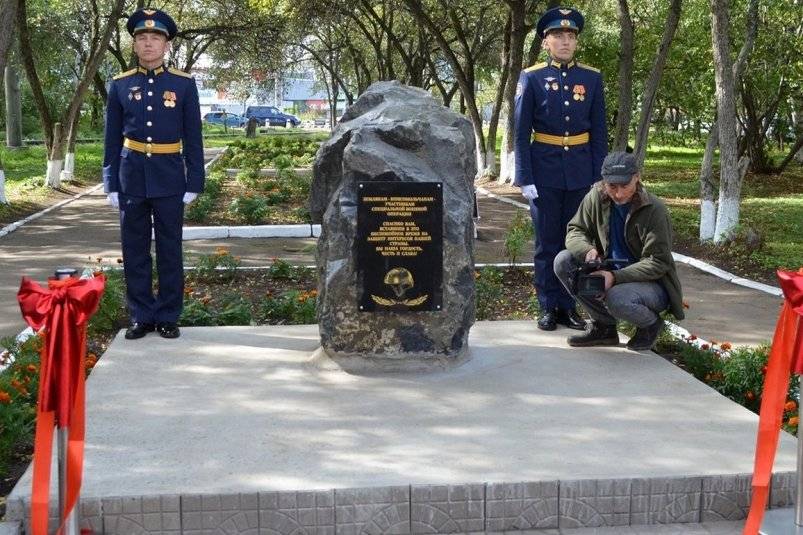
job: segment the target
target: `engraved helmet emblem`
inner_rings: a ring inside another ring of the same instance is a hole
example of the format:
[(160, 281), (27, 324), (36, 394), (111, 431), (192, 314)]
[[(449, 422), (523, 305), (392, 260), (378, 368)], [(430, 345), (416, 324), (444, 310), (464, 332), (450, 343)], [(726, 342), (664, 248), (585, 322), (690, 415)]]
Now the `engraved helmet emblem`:
[(414, 280), (412, 275), (408, 269), (396, 267), (392, 269), (385, 274), (384, 283), (392, 287), (397, 298), (401, 298), (406, 291), (414, 286)]

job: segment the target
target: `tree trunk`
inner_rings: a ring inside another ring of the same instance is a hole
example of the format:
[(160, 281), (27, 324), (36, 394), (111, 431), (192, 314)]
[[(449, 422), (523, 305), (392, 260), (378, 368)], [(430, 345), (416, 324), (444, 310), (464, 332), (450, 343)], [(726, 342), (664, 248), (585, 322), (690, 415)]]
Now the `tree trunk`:
[(720, 148), (720, 179), (719, 204), (713, 241), (718, 244), (730, 238), (739, 221), (741, 184), (741, 174), (737, 157), (737, 123), (735, 101), (735, 89), (733, 63), (730, 56), (729, 17), (729, 0), (711, 0), (712, 28), (712, 37)]
[(61, 123), (55, 123), (51, 137), (51, 147), (48, 152), (47, 170), (45, 180), (45, 186), (55, 189), (60, 187), (61, 172), (63, 168), (65, 145), (64, 130)]
[[(714, 239), (716, 227), (715, 222), (717, 215), (717, 207), (714, 201), (713, 161), (713, 157), (719, 141), (719, 124), (716, 120), (710, 130), (706, 146), (706, 150), (701, 167), (700, 175), (701, 187), (701, 204), (700, 237), (701, 241), (709, 241)], [(733, 66), (734, 84), (740, 80), (756, 38), (758, 19), (758, 0), (750, 0), (747, 19), (746, 37), (736, 61)], [(710, 194), (706, 192), (708, 187), (712, 190)], [(715, 221), (710, 221), (711, 217)]]
[(784, 159), (774, 170), (775, 173), (779, 173), (783, 172), (790, 162), (799, 154), (803, 154), (803, 135), (799, 136), (796, 142), (792, 147), (790, 151)]
[(623, 151), (627, 148), (630, 122), (632, 118), (632, 95), (633, 91), (632, 82), (634, 63), (634, 28), (627, 0), (618, 0), (618, 15), (620, 31), (620, 40), (618, 74), (618, 104), (613, 144), (613, 149), (617, 151)]
[[(503, 133), (500, 158), (500, 172), (499, 181), (503, 183), (512, 183), (515, 179), (515, 92), (521, 72), (524, 58), (524, 47), (527, 33), (526, 18), (526, 2), (522, 0), (508, 1), (510, 12), (510, 52), (505, 67), (508, 71), (502, 111)], [(540, 53), (540, 41), (536, 39), (539, 43), (538, 48)]]
[(17, 0), (2, 0), (0, 11), (0, 74), (5, 71), (8, 55), (13, 42), (17, 8), (18, 10), (18, 4)]
[(32, 53), (32, 47), (28, 30), (27, 17), (26, 0), (19, 0), (17, 15), (17, 26), (19, 31), (20, 53), (25, 70), (27, 79), (29, 83), (40, 120), (47, 150), (50, 152), (52, 145), (52, 136), (54, 128), (54, 122), (42, 88), (41, 82), (38, 75)]
[(718, 143), (718, 124), (715, 122), (711, 129), (707, 140), (699, 177), (700, 183), (700, 190), (701, 212), (699, 234), (700, 242), (707, 242), (714, 238), (717, 211), (715, 197), (715, 184), (713, 178), (713, 162), (714, 156)]
[(7, 147), (12, 148), (18, 148), (22, 147), (22, 114), (20, 90), (20, 81), (15, 67), (11, 65), (7, 65), (5, 69), (5, 92), (6, 114), (6, 139)]
[(67, 150), (64, 161), (63, 169), (60, 174), (60, 178), (61, 182), (69, 182), (74, 179), (75, 156), (78, 128), (78, 123), (80, 119), (80, 114), (76, 114), (67, 137)]
[(653, 66), (646, 84), (644, 93), (642, 97), (642, 102), (635, 142), (635, 153), (639, 166), (643, 164), (646, 154), (647, 142), (655, 101), (665, 67), (670, 47), (672, 42), (680, 19), (682, 0), (672, 0), (668, 12), (661, 43), (660, 43)]

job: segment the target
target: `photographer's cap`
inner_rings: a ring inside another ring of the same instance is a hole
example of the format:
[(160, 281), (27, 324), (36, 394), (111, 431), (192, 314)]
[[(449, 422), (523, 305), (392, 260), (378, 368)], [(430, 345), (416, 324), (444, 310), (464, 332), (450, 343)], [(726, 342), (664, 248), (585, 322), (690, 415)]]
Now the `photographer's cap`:
[(633, 175), (639, 172), (637, 160), (634, 154), (621, 151), (616, 151), (608, 154), (604, 159), (601, 170), (602, 179), (609, 183), (616, 184), (626, 184), (632, 179)]

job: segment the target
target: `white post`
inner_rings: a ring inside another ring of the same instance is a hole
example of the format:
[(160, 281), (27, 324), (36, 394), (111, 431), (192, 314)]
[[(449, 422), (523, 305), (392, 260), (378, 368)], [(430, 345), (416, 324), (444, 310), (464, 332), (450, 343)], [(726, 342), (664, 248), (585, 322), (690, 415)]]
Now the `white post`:
[(56, 188), (60, 187), (60, 177), (63, 166), (63, 160), (48, 160), (47, 165), (47, 173), (46, 178), (45, 185), (52, 188)]
[(68, 182), (73, 180), (74, 176), (75, 156), (75, 152), (67, 152), (64, 162), (64, 167), (60, 174), (60, 180), (64, 182)]
[(701, 204), (701, 219), (699, 237), (701, 242), (711, 241), (714, 237), (716, 224), (717, 211), (715, 202), (704, 200)]
[(6, 199), (5, 192), (5, 174), (3, 170), (0, 170), (0, 204), (8, 204), (7, 197)]

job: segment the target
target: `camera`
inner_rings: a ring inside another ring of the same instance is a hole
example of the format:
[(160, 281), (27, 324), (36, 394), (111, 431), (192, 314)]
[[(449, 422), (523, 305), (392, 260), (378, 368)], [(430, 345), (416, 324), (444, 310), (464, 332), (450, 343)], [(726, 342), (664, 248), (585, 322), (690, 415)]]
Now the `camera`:
[(628, 260), (618, 259), (608, 259), (602, 260), (598, 259), (592, 261), (584, 262), (577, 266), (571, 274), (572, 292), (574, 295), (586, 297), (597, 297), (602, 296), (605, 292), (605, 280), (603, 276), (591, 274), (597, 271), (617, 269), (625, 266), (629, 264)]

